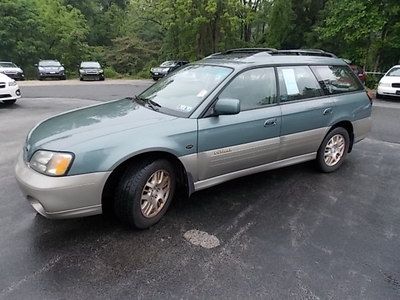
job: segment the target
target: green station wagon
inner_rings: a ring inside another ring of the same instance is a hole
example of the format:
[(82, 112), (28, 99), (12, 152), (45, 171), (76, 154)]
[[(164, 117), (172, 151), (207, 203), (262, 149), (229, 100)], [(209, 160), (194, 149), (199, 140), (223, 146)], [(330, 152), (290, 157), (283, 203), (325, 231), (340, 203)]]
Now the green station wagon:
[(37, 212), (48, 218), (65, 218), (87, 216), (112, 211), (123, 221), (138, 228), (146, 228), (158, 222), (168, 208), (177, 189), (184, 191), (187, 195), (238, 177), (312, 160), (316, 161), (322, 172), (330, 172), (339, 168), (355, 143), (365, 138), (370, 129), (372, 103), (359, 80), (343, 60), (323, 55), (307, 55), (284, 53), (267, 49), (240, 49), (216, 54), (198, 62), (185, 66), (154, 84), (140, 95), (71, 111), (50, 118), (37, 125), (29, 133), (15, 169), (17, 181), (28, 200)]

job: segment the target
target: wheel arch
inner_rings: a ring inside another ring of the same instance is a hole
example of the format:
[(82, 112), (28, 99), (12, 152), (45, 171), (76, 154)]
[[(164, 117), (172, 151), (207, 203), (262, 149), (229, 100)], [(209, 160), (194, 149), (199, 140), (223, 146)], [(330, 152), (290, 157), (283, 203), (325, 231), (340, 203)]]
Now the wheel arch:
[(138, 161), (147, 159), (150, 160), (165, 159), (172, 163), (176, 171), (177, 177), (177, 181), (178, 187), (177, 192), (182, 194), (182, 196), (189, 197), (193, 193), (194, 189), (194, 185), (193, 180), (191, 174), (187, 172), (183, 164), (176, 155), (166, 151), (160, 150), (152, 151), (140, 153), (119, 162), (113, 169), (111, 173), (108, 177), (103, 188), (102, 195), (102, 208), (104, 213), (111, 212), (114, 193), (119, 179), (129, 166), (133, 164)]
[(348, 152), (349, 154), (352, 150), (354, 142), (354, 128), (352, 123), (348, 120), (343, 120), (336, 123), (332, 126), (331, 127), (327, 133), (327, 134), (336, 128), (341, 127), (345, 129), (346, 129), (349, 134), (350, 139), (350, 143)]

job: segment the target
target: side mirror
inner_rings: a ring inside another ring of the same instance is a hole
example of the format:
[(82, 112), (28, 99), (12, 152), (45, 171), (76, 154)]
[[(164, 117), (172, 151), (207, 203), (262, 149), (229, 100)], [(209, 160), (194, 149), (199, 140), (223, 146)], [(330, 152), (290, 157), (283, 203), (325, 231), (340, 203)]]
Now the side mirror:
[(230, 98), (227, 98), (223, 99), (218, 99), (214, 107), (214, 115), (231, 115), (238, 114), (240, 111), (240, 101), (237, 99)]
[(38, 64), (36, 63), (33, 65), (36, 67), (38, 67)]

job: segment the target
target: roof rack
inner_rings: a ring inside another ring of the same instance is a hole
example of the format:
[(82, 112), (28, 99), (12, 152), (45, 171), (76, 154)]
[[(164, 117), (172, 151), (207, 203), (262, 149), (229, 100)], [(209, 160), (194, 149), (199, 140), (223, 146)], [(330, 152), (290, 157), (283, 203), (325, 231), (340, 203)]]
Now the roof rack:
[(272, 48), (237, 48), (233, 49), (229, 49), (221, 52), (214, 53), (204, 58), (213, 58), (218, 56), (234, 54), (244, 54), (242, 55), (251, 54), (255, 54), (264, 52), (271, 53), (277, 51), (276, 49)]
[(338, 57), (334, 54), (320, 49), (296, 49), (278, 50), (274, 48), (239, 48), (235, 49), (230, 49), (225, 51), (212, 54), (206, 57), (206, 59), (211, 58), (217, 58), (221, 56), (234, 54), (243, 55), (245, 56), (254, 54), (263, 53), (269, 55), (287, 55), (318, 56), (336, 58)]
[(320, 49), (292, 49), (288, 50), (278, 50), (275, 52), (270, 53), (273, 55), (295, 55), (314, 56), (320, 56), (336, 58), (338, 57), (334, 54)]
[(236, 49), (230, 49), (223, 52), (221, 54), (241, 53), (250, 53), (269, 52), (273, 52), (277, 51), (276, 49), (272, 48), (238, 48)]

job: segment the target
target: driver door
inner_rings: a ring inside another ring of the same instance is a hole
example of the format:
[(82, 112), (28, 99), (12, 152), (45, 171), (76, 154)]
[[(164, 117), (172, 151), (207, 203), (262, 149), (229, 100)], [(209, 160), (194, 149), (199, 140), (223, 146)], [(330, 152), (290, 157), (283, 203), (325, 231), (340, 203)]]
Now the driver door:
[(276, 81), (274, 68), (258, 68), (245, 71), (236, 76), (224, 89), (218, 99), (229, 98), (239, 99), (241, 104), (241, 112), (235, 115), (223, 115), (207, 117), (198, 120), (198, 180), (203, 180), (229, 173), (262, 165), (276, 160), (279, 154), (281, 118), (281, 108), (277, 104)]

